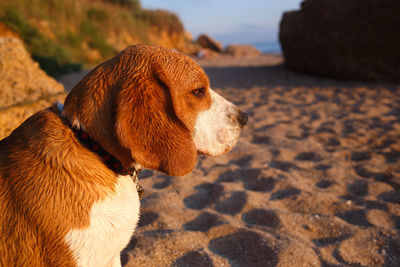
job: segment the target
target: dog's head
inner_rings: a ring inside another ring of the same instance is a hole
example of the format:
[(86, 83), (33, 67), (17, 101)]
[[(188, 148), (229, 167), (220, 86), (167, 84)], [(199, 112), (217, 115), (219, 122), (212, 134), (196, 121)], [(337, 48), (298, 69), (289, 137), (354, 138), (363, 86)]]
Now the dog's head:
[(127, 167), (136, 162), (144, 167), (161, 171), (171, 175), (184, 175), (194, 168), (198, 153), (210, 155), (220, 155), (232, 149), (239, 137), (240, 132), (247, 120), (247, 115), (215, 92), (210, 88), (208, 78), (200, 66), (189, 57), (180, 53), (159, 47), (147, 45), (135, 45), (127, 48), (111, 59), (99, 65), (84, 77), (72, 90), (66, 99), (63, 114), (75, 127), (83, 126), (90, 136), (101, 144)]

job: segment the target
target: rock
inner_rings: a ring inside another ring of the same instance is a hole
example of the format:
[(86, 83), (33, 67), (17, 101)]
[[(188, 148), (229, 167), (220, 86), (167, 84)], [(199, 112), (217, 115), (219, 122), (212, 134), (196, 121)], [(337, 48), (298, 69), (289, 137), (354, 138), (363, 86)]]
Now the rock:
[(259, 55), (260, 55), (260, 51), (258, 49), (251, 45), (228, 45), (225, 49), (224, 53), (238, 57), (255, 57)]
[(195, 55), (198, 59), (204, 59), (208, 60), (210, 59), (217, 58), (221, 57), (222, 53), (219, 53), (213, 50), (206, 48), (200, 48)]
[(51, 105), (55, 101), (63, 101), (66, 95), (63, 86), (47, 75), (44, 71), (39, 68), (38, 63), (34, 62), (19, 39), (12, 38), (0, 37), (0, 140), (11, 133), (10, 132), (18, 126), (27, 118), (36, 112)]
[(63, 86), (47, 75), (44, 71), (40, 69), (38, 63), (34, 62), (26, 50), (21, 40), (7, 37), (0, 37), (0, 108), (6, 108), (18, 104), (40, 100), (64, 92)]
[(7, 136), (24, 121), (29, 117), (40, 110), (44, 109), (48, 107), (55, 102), (59, 102), (63, 103), (67, 94), (68, 93), (64, 93), (49, 97), (48, 98), (32, 102), (22, 104), (8, 108), (4, 109), (0, 108), (0, 140)]
[(306, 0), (301, 5), (301, 10), (284, 13), (281, 21), (279, 37), (286, 66), (293, 70), (313, 73), (340, 79), (363, 80), (377, 80), (400, 81), (400, 2), (396, 0)]
[(209, 36), (205, 34), (201, 34), (197, 39), (197, 42), (204, 48), (206, 48), (219, 53), (223, 52), (222, 45), (222, 44), (214, 40)]

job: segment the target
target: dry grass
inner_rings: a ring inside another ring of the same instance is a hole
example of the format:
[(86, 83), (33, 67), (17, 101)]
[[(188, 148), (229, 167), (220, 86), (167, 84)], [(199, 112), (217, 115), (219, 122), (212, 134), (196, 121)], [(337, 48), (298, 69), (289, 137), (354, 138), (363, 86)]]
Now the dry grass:
[[(158, 10), (154, 11), (142, 9), (139, 2), (131, 0), (125, 1), (61, 0), (26, 0), (12, 1), (0, 0), (0, 20), (8, 27), (19, 35), (34, 58), (46, 72), (54, 76), (76, 70), (82, 62), (86, 68), (103, 61), (125, 47), (137, 42), (148, 43), (159, 42), (161, 37), (176, 35), (184, 36), (184, 27), (176, 15), (166, 11)], [(172, 41), (171, 46), (177, 46)]]

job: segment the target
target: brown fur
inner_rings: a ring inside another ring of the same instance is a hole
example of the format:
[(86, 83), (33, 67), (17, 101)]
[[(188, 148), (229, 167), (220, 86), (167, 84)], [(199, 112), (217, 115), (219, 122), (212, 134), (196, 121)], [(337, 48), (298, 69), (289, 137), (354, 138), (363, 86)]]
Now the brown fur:
[(94, 154), (82, 147), (69, 127), (63, 124), (59, 117), (53, 111), (46, 110), (37, 113), (28, 119), (9, 136), (0, 142), (0, 210), (0, 266), (73, 266), (73, 260), (63, 239), (67, 232), (73, 228), (83, 228), (89, 225), (89, 211), (93, 203), (105, 196), (113, 188), (116, 178), (113, 172), (105, 167)]
[[(122, 162), (127, 167), (139, 162), (144, 167), (159, 170), (171, 175), (182, 175), (188, 173), (196, 164), (197, 152), (192, 140), (193, 129), (197, 113), (209, 108), (211, 99), (208, 92), (202, 97), (195, 97), (190, 91), (200, 88), (208, 89), (208, 79), (199, 66), (186, 56), (161, 48), (144, 45), (138, 45), (127, 48), (111, 59), (98, 66), (93, 70), (76, 85), (66, 99), (63, 115), (72, 123), (77, 120), (85, 127), (88, 134)], [(74, 266), (74, 261), (64, 239), (69, 230), (86, 228), (90, 225), (89, 216), (92, 205), (97, 201), (104, 199), (114, 188), (117, 179), (114, 173), (105, 166), (97, 156), (82, 146), (76, 138), (70, 128), (55, 112), (49, 109), (38, 112), (29, 118), (8, 137), (0, 141), (0, 266)]]
[(64, 113), (70, 121), (78, 120), (86, 127), (86, 131), (97, 141), (104, 145), (105, 149), (114, 155), (127, 167), (134, 162), (139, 162), (143, 167), (159, 170), (172, 175), (183, 175), (192, 170), (196, 162), (197, 152), (192, 141), (192, 135), (196, 113), (209, 108), (211, 100), (208, 93), (203, 99), (199, 99), (191, 94), (192, 90), (200, 88), (208, 89), (209, 85), (208, 79), (203, 70), (188, 57), (169, 50), (141, 45), (125, 48), (120, 54), (98, 66), (76, 85), (66, 99)]

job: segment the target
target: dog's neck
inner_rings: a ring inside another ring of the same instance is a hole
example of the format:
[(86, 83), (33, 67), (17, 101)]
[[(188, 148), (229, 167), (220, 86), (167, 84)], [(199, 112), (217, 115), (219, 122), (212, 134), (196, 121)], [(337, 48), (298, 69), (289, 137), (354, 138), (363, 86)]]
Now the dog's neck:
[[(131, 164), (128, 168), (123, 166), (123, 164), (114, 156), (105, 150), (99, 143), (92, 139), (86, 131), (85, 126), (81, 124), (77, 119), (72, 122), (68, 122), (68, 123), (78, 139), (80, 143), (97, 155), (101, 158), (104, 164), (114, 172), (119, 175), (130, 175), (139, 173), (142, 168), (140, 164), (135, 162)], [(63, 116), (63, 105), (57, 101), (56, 106), (58, 111), (58, 115), (65, 119), (65, 116)]]
[[(78, 129), (82, 129), (80, 130), (86, 131), (85, 126), (80, 124), (80, 122), (76, 119), (72, 121), (68, 121), (68, 122), (72, 127), (70, 128)], [(64, 109), (64, 105), (59, 102), (56, 102), (56, 105), (58, 110), (62, 117), (66, 119), (66, 115), (65, 117), (63, 113)]]

